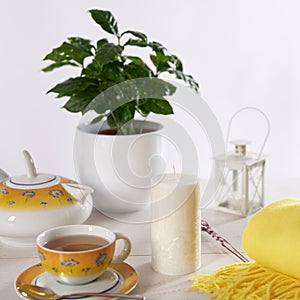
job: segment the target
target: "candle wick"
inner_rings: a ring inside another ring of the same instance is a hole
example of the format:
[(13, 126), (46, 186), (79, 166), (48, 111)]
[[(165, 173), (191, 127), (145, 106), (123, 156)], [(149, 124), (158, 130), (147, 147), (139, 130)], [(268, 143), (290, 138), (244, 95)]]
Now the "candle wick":
[(175, 165), (173, 163), (173, 171), (174, 177), (176, 173), (175, 172)]

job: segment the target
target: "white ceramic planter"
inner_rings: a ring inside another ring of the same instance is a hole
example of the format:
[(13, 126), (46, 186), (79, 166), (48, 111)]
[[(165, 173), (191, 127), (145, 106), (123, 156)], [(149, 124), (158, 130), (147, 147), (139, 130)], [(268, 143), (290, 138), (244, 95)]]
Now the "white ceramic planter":
[(143, 134), (123, 135), (106, 135), (96, 134), (99, 129), (99, 125), (89, 125), (81, 124), (77, 127), (76, 132), (74, 146), (74, 161), (76, 173), (81, 182), (90, 185), (94, 190), (94, 206), (102, 212), (123, 213), (143, 210), (150, 204), (150, 193), (151, 177), (160, 173), (163, 169), (162, 160), (157, 158), (161, 157), (162, 139), (160, 134), (162, 127), (160, 124), (147, 121), (135, 121), (135, 127), (141, 126), (151, 131)]

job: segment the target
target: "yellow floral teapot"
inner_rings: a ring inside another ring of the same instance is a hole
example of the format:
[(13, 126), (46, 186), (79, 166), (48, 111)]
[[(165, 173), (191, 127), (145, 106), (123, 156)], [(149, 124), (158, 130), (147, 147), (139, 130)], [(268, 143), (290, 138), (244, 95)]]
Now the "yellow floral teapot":
[(41, 173), (37, 173), (33, 160), (28, 151), (24, 150), (23, 152), (25, 164), (27, 169), (27, 174), (18, 176), (9, 177), (4, 171), (0, 169), (0, 236), (11, 242), (30, 243), (34, 242), (36, 236), (41, 232), (49, 228), (63, 225), (83, 223), (90, 216), (93, 206), (93, 202), (91, 196), (93, 189), (85, 185), (79, 184), (72, 180), (60, 176)]

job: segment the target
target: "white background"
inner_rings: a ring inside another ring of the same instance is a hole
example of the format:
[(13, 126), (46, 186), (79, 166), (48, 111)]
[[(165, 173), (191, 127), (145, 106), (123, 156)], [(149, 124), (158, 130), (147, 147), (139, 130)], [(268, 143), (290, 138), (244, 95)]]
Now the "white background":
[[(117, 19), (121, 31), (129, 29), (145, 32), (151, 39), (163, 43), (172, 53), (176, 54), (182, 59), (186, 73), (191, 73), (200, 84), (202, 96), (212, 109), (225, 133), (231, 115), (241, 107), (256, 106), (263, 110), (268, 116), (271, 123), (271, 133), (265, 151), (270, 155), (267, 165), (267, 176), (285, 178), (298, 176), (300, 160), (299, 116), (300, 82), (300, 4), (298, 0), (253, 0), (249, 1), (231, 0), (190, 0), (186, 1), (172, 0), (149, 1), (133, 0), (47, 0), (28, 0), (24, 1), (2, 0), (0, 4), (0, 47), (1, 67), (0, 71), (1, 105), (0, 125), (1, 129), (0, 166), (10, 174), (24, 173), (21, 151), (28, 148), (34, 158), (38, 171), (60, 174), (74, 178), (73, 157), (73, 140), (76, 126), (82, 116), (70, 113), (60, 108), (66, 102), (61, 99), (56, 99), (54, 94), (45, 94), (53, 85), (71, 76), (76, 76), (77, 72), (70, 68), (49, 73), (42, 73), (40, 69), (46, 65), (42, 60), (45, 54), (71, 36), (80, 36), (96, 40), (103, 37), (103, 32), (90, 18), (87, 10), (95, 8), (111, 10)], [(240, 137), (249, 135), (254, 139), (253, 150), (257, 150), (255, 141), (261, 143), (265, 132), (265, 124), (259, 115), (253, 114), (239, 120), (236, 126)], [(206, 150), (200, 160), (205, 171), (209, 163), (209, 154)]]

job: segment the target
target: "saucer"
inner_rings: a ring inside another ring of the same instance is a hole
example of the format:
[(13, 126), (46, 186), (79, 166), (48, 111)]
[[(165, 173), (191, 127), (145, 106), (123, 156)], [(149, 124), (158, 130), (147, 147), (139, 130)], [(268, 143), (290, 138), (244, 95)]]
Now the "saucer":
[[(110, 292), (127, 294), (133, 290), (137, 284), (138, 280), (138, 275), (135, 269), (130, 265), (124, 262), (116, 264), (112, 264), (98, 279), (90, 283), (81, 285), (69, 285), (61, 283), (55, 280), (49, 273), (45, 272), (40, 263), (30, 267), (21, 273), (17, 278), (15, 282), (15, 290), (19, 297), (26, 299), (17, 288), (24, 284), (32, 284), (50, 288), (59, 295), (80, 292)], [(71, 298), (73, 299), (80, 299), (91, 298), (88, 296), (81, 297)], [(112, 298), (94, 297), (93, 299), (110, 299)]]

